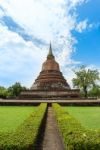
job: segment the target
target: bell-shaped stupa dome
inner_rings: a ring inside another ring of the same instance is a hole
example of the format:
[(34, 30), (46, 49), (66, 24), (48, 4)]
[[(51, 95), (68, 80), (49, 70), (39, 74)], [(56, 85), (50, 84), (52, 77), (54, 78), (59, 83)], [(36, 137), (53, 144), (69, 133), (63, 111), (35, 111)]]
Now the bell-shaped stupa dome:
[(43, 63), (42, 67), (42, 71), (47, 71), (48, 69), (48, 71), (52, 70), (56, 71), (60, 71), (59, 66), (59, 65), (55, 60), (55, 58), (52, 52), (51, 42), (50, 45), (49, 52), (47, 56), (47, 60)]

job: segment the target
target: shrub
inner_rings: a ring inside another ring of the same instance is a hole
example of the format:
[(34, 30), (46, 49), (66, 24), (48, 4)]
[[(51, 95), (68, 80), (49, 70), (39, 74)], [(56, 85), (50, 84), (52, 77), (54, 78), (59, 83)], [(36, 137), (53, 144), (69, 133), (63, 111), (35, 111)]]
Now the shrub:
[(41, 105), (37, 107), (36, 111), (31, 114), (28, 119), (24, 121), (23, 124), (22, 124), (17, 128), (15, 132), (11, 133), (6, 133), (4, 134), (0, 133), (0, 150), (34, 150), (36, 145), (35, 146), (36, 142), (36, 141), (38, 134), (39, 129), (43, 118), (46, 111), (46, 104), (41, 104)]
[(74, 117), (64, 111), (62, 107), (57, 104), (53, 104), (53, 107), (57, 121), (59, 129), (61, 133), (65, 147), (65, 149), (70, 150), (100, 150), (100, 132), (98, 131), (88, 130), (83, 127), (82, 126)]

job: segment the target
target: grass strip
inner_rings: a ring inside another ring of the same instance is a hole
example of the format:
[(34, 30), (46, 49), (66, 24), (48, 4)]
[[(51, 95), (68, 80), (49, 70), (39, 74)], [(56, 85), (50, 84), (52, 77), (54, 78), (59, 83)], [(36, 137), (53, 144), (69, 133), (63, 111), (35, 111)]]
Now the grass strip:
[(76, 106), (75, 107), (71, 106), (64, 106), (63, 109), (74, 117), (78, 120), (79, 120), (82, 125), (83, 126), (87, 129), (98, 130), (100, 130), (100, 107), (98, 106), (92, 106), (94, 107), (88, 106), (84, 107)]
[(64, 110), (63, 109), (60, 105), (57, 104), (53, 104), (53, 107), (57, 121), (59, 129), (61, 133), (65, 147), (66, 150), (100, 150), (100, 133), (99, 131), (89, 130), (85, 129), (78, 120), (77, 120), (67, 112)]
[(3, 136), (3, 134), (0, 134), (0, 150), (34, 150), (36, 145), (35, 145), (38, 134), (38, 132), (40, 129), (40, 127), (41, 123), (46, 111), (46, 104), (40, 104), (42, 105), (38, 106), (36, 110), (16, 129), (16, 131), (11, 134), (11, 133), (6, 134), (6, 132)]
[(31, 114), (37, 109), (37, 107), (29, 106), (0, 106), (0, 132), (4, 133), (5, 132), (11, 132), (11, 133), (17, 129), (20, 124), (22, 124), (30, 115)]

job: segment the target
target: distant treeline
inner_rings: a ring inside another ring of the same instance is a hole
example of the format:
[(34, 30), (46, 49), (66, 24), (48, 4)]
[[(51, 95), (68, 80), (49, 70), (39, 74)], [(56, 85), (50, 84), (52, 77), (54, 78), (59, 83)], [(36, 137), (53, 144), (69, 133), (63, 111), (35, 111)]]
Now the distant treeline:
[(3, 86), (0, 86), (0, 98), (5, 98), (3, 99), (10, 98), (17, 98), (21, 92), (22, 90), (26, 90), (27, 88), (23, 86), (18, 82), (17, 82), (11, 86), (7, 88)]

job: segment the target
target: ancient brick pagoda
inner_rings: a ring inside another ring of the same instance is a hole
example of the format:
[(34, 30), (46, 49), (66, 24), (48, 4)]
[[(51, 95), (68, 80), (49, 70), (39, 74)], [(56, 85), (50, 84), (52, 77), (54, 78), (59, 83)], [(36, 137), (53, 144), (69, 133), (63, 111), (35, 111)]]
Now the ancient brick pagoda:
[(21, 92), (20, 98), (23, 99), (45, 99), (43, 98), (52, 99), (60, 99), (65, 98), (63, 99), (70, 98), (75, 98), (79, 97), (79, 90), (77, 89), (71, 89), (69, 85), (63, 76), (61, 71), (60, 70), (59, 65), (56, 61), (54, 56), (52, 52), (52, 48), (50, 43), (49, 53), (48, 53), (46, 61), (43, 63), (42, 68), (42, 69), (39, 75), (33, 84), (30, 90), (28, 90)]

